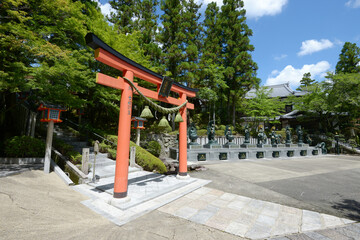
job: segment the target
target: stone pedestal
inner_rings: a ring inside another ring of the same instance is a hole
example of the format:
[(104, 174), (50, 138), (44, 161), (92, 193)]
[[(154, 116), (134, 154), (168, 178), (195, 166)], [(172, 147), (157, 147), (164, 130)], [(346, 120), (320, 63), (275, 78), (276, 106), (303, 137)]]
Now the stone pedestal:
[(224, 143), (223, 148), (239, 148), (239, 145), (236, 144), (231, 142), (229, 142), (225, 144)]
[(221, 148), (221, 145), (216, 142), (212, 142), (214, 143), (210, 143), (203, 145), (204, 148), (217, 149)]

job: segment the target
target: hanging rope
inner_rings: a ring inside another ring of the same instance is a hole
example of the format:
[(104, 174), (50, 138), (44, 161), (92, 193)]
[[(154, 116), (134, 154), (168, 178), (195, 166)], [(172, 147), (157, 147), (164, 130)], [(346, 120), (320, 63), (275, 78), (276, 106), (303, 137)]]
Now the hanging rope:
[(122, 78), (125, 79), (127, 83), (129, 83), (132, 88), (136, 90), (142, 98), (144, 98), (146, 102), (156, 110), (162, 113), (167, 114), (174, 113), (178, 111), (187, 104), (188, 100), (187, 100), (182, 104), (176, 107), (172, 108), (166, 108), (159, 105), (155, 103), (141, 93), (138, 88), (134, 85), (132, 81), (125, 77)]

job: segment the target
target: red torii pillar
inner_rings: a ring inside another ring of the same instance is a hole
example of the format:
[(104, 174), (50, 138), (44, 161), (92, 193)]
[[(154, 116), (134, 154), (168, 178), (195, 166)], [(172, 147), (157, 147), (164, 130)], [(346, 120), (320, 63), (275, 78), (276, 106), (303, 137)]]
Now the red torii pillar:
[[(114, 198), (123, 198), (127, 196), (128, 178), (129, 152), (131, 124), (132, 98), (133, 91), (129, 83), (120, 77), (117, 79), (97, 72), (96, 79), (96, 83), (122, 90), (120, 106), (117, 149), (116, 166), (115, 170), (114, 189)], [(89, 33), (86, 37), (87, 44), (95, 50), (95, 59), (107, 65), (117, 69), (123, 72), (123, 76), (133, 82), (133, 78), (136, 77), (157, 85), (158, 91), (162, 82), (162, 76), (138, 64), (127, 58), (110, 47), (93, 34)], [(194, 104), (188, 103), (180, 109), (180, 113), (184, 121), (179, 123), (179, 170), (178, 175), (179, 179), (188, 177), (187, 172), (187, 109), (194, 109)], [(179, 94), (180, 99), (160, 96), (159, 93), (139, 86), (137, 83), (133, 83), (144, 96), (160, 101), (179, 106), (183, 104), (187, 99), (187, 97), (195, 97), (197, 90), (176, 83), (172, 85), (171, 90)]]

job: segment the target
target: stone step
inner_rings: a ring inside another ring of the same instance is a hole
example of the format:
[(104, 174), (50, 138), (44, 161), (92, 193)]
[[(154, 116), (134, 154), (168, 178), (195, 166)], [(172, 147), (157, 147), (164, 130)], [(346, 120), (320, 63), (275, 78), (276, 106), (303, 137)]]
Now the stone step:
[(84, 141), (71, 141), (73, 142), (69, 142), (69, 144), (75, 147), (84, 147), (82, 148), (88, 147), (88, 142)]

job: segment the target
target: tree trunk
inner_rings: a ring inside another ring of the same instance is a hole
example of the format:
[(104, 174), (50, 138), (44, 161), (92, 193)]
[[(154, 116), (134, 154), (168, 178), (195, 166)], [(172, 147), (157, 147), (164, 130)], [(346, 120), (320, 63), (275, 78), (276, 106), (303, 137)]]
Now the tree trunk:
[(232, 110), (232, 123), (233, 127), (235, 127), (236, 121), (236, 97), (237, 96), (233, 95)]

